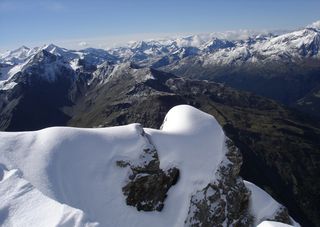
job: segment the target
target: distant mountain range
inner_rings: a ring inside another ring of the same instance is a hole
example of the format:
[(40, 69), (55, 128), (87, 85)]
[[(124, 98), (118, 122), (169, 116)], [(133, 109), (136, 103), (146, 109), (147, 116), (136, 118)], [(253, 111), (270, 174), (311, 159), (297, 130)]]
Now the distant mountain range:
[[(320, 21), (299, 30), (279, 35), (275, 34), (256, 35), (244, 40), (221, 39), (210, 35), (198, 35), (182, 38), (157, 41), (142, 41), (131, 43), (126, 46), (106, 50), (90, 48), (82, 50), (69, 50), (52, 44), (34, 48), (22, 47), (16, 50), (7, 52), (0, 55), (0, 129), (8, 131), (34, 130), (52, 126), (61, 126), (100, 127), (140, 122), (146, 127), (160, 127), (166, 112), (172, 107), (179, 104), (189, 104), (215, 116), (227, 134), (241, 150), (244, 156), (244, 162), (241, 175), (263, 188), (287, 207), (295, 220), (307, 226), (320, 226), (318, 202), (320, 187), (318, 180), (320, 172), (319, 158), (320, 154), (320, 126), (317, 118), (320, 112)], [(299, 111), (307, 112), (307, 116)]]
[[(23, 71), (36, 61), (35, 57), (44, 51), (54, 55), (58, 58), (59, 64), (74, 71), (74, 74), (85, 71), (91, 74), (105, 62), (115, 65), (127, 62), (132, 62), (142, 67), (150, 67), (173, 73), (178, 76), (199, 79), (204, 79), (224, 83), (238, 89), (250, 91), (260, 95), (272, 98), (285, 104), (299, 109), (315, 116), (319, 116), (320, 111), (318, 94), (320, 85), (319, 78), (320, 66), (319, 62), (320, 54), (320, 23), (316, 22), (299, 30), (279, 35), (271, 34), (255, 35), (244, 40), (231, 40), (216, 38), (213, 34), (203, 35), (197, 35), (176, 39), (132, 42), (126, 46), (106, 50), (90, 48), (76, 51), (58, 47), (52, 44), (41, 47), (29, 48), (23, 46), (16, 50), (7, 52), (0, 55), (0, 89), (4, 90), (12, 88), (15, 84), (15, 74)], [(51, 75), (43, 75), (49, 77)]]

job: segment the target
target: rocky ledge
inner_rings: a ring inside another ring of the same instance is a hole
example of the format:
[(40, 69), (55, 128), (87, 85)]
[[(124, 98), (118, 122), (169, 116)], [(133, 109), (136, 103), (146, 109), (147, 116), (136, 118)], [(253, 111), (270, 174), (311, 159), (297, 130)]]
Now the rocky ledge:
[[(239, 174), (242, 163), (242, 156), (240, 151), (228, 137), (225, 141), (225, 156), (212, 176), (212, 181), (207, 186), (191, 195), (189, 209), (184, 224), (187, 226), (199, 227), (214, 226), (220, 227), (227, 226), (233, 226), (242, 227), (255, 226), (264, 221), (274, 221), (288, 224), (298, 226), (290, 216), (287, 209), (275, 201), (269, 196), (268, 198), (271, 202), (273, 206), (265, 213), (253, 210), (253, 203), (257, 203), (252, 199), (252, 191), (247, 186)], [(166, 170), (161, 169), (158, 153), (151, 139), (141, 126), (139, 126), (142, 136), (145, 138), (146, 144), (137, 160), (117, 160), (117, 166), (124, 168), (129, 167), (130, 174), (122, 189), (127, 205), (134, 206), (139, 211), (161, 211), (165, 205), (168, 190), (177, 183), (179, 184), (179, 170), (176, 166)]]

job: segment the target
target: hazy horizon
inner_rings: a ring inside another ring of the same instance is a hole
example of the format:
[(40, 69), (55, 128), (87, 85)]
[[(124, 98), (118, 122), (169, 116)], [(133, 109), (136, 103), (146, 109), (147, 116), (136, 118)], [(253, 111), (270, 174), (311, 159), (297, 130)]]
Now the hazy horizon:
[(160, 2), (143, 0), (133, 2), (128, 0), (112, 1), (95, 0), (90, 2), (83, 0), (76, 1), (46, 0), (31, 0), (27, 1), (17, 0), (0, 0), (0, 24), (3, 34), (0, 38), (0, 51), (12, 50), (24, 45), (30, 47), (53, 43), (66, 48), (77, 49), (88, 47), (105, 48), (123, 44), (132, 41), (186, 36), (195, 34), (245, 30), (262, 31), (291, 30), (303, 27), (320, 19), (318, 13), (320, 6), (320, 1), (314, 1), (288, 0), (261, 2), (250, 0), (237, 1), (233, 0), (221, 1), (211, 1), (205, 0), (193, 1), (189, 0), (185, 1), (179, 0), (173, 1), (165, 0)]

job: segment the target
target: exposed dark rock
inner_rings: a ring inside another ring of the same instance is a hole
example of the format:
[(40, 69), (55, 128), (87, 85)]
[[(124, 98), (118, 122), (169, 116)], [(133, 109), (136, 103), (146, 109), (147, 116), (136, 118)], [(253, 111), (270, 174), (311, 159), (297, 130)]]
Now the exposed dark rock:
[(138, 160), (128, 160), (130, 161), (119, 160), (115, 163), (120, 167), (130, 167), (131, 173), (128, 178), (128, 181), (122, 190), (126, 198), (126, 204), (132, 206), (136, 207), (138, 211), (160, 211), (164, 208), (164, 203), (167, 193), (171, 186), (177, 183), (179, 176), (179, 170), (174, 167), (165, 171), (161, 169), (158, 155), (155, 148), (141, 126), (138, 126), (142, 136), (145, 138), (146, 144), (141, 153)]
[(291, 220), (289, 215), (288, 210), (286, 207), (282, 206), (275, 212), (277, 213), (275, 213), (273, 218), (268, 218), (267, 220), (280, 222), (283, 223), (289, 224), (289, 225), (293, 224)]
[[(164, 201), (167, 195), (169, 188), (177, 182), (179, 175), (179, 171), (177, 168), (173, 168), (163, 172), (160, 168), (156, 173), (146, 173), (142, 172), (129, 177), (133, 179), (128, 184), (123, 187), (123, 192), (126, 197), (127, 195), (126, 201), (127, 205), (135, 206), (139, 212), (140, 210), (147, 211), (155, 211), (153, 210), (161, 211), (164, 206)], [(148, 168), (146, 171), (149, 172)]]
[(188, 216), (185, 222), (186, 226), (222, 226), (251, 226), (253, 222), (253, 218), (248, 209), (249, 203), (250, 191), (245, 186), (239, 174), (242, 162), (242, 158), (241, 154), (229, 138), (226, 142), (227, 150), (226, 157), (220, 164), (215, 176), (216, 180), (208, 185), (202, 190), (197, 192), (192, 196)]
[[(129, 73), (112, 78), (108, 75), (95, 75), (108, 79), (108, 83), (87, 85), (88, 74), (78, 77), (82, 80), (77, 82), (77, 86), (73, 85), (73, 81), (60, 83), (59, 77), (69, 77), (68, 70), (59, 76), (55, 83), (51, 83), (41, 89), (32, 86), (26, 91), (27, 77), (18, 77), (26, 82), (20, 83), (10, 91), (0, 91), (0, 130), (34, 130), (55, 125), (66, 125), (80, 127), (97, 127), (121, 125), (135, 122), (139, 122), (146, 127), (159, 128), (168, 110), (176, 105), (183, 104), (191, 105), (214, 116), (223, 127), (226, 133), (241, 150), (244, 160), (240, 175), (259, 186), (288, 208), (292, 217), (304, 226), (319, 226), (320, 220), (317, 198), (319, 198), (320, 183), (317, 179), (320, 173), (320, 146), (319, 139), (320, 135), (319, 122), (304, 115), (288, 109), (271, 100), (245, 92), (233, 89), (222, 84), (178, 78), (157, 70), (148, 70), (156, 80), (149, 79), (143, 82), (146, 70), (134, 69), (138, 75), (133, 76)], [(73, 87), (78, 98), (69, 99), (68, 89), (73, 91)], [(134, 77), (142, 78), (138, 84)]]

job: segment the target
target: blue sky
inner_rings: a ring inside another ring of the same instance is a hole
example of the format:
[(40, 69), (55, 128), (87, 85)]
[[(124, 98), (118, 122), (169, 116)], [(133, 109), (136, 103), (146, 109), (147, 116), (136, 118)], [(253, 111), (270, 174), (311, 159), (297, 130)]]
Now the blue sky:
[(68, 47), (82, 42), (93, 46), (103, 41), (109, 45), (134, 39), (153, 38), (174, 35), (189, 34), (244, 29), (260, 30), (269, 29), (292, 29), (301, 27), (320, 19), (320, 0), (186, 0), (116, 0), (112, 1), (108, 0), (0, 0), (0, 50), (12, 49), (22, 45), (33, 46), (48, 43), (56, 43)]

